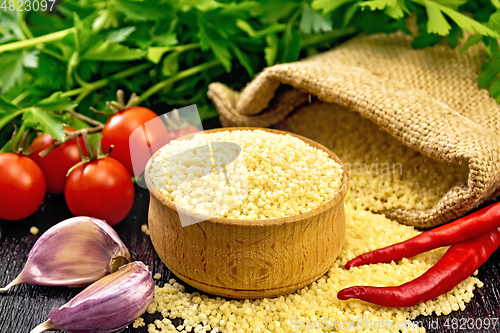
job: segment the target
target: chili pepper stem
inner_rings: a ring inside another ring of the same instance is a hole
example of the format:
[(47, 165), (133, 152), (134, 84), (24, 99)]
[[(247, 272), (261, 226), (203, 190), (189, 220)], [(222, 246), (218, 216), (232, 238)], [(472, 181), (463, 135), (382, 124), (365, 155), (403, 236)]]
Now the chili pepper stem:
[(53, 322), (49, 319), (36, 327), (32, 330), (31, 331), (30, 333), (38, 333), (48, 331), (58, 330), (59, 329), (55, 327)]

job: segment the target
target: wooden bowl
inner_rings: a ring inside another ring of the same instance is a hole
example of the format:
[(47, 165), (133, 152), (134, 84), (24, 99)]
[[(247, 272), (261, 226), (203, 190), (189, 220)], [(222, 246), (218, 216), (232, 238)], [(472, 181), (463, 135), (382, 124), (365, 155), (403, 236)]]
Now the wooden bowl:
[(176, 276), (192, 286), (207, 293), (230, 298), (254, 298), (273, 297), (293, 292), (309, 284), (322, 276), (331, 268), (341, 249), (345, 234), (345, 221), (344, 198), (349, 186), (349, 177), (345, 167), (337, 156), (325, 147), (307, 138), (283, 131), (261, 128), (234, 127), (204, 131), (208, 133), (223, 131), (246, 130), (258, 129), (277, 134), (289, 134), (300, 139), (313, 146), (323, 150), (343, 168), (342, 189), (333, 199), (314, 210), (294, 216), (267, 220), (240, 220), (215, 217), (208, 217), (206, 221), (184, 227), (180, 223), (179, 214), (194, 216), (195, 212), (178, 207), (155, 189), (149, 178), (148, 173), (154, 156), (150, 159), (145, 172), (146, 183), (150, 192), (149, 227), (152, 244), (163, 262)]

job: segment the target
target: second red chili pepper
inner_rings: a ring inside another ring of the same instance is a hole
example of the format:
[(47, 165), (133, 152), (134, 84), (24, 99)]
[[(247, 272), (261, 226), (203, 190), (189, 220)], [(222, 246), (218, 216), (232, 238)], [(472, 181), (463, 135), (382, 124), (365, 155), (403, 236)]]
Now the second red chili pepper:
[(500, 202), (491, 205), (469, 215), (437, 228), (422, 233), (408, 240), (396, 244), (363, 254), (347, 262), (345, 266), (348, 269), (359, 265), (379, 263), (389, 263), (392, 261), (397, 261), (403, 258), (409, 258), (421, 253), (443, 246), (448, 246), (479, 235), (496, 227), (500, 227)]
[(356, 286), (344, 289), (338, 292), (337, 297), (341, 300), (346, 300), (354, 298), (389, 307), (407, 307), (415, 305), (421, 302), (433, 299), (451, 290), (462, 281), (468, 277), (483, 264), (500, 245), (500, 228), (495, 228), (480, 235), (452, 245), (441, 259), (433, 266), (421, 276), (411, 281), (399, 286), (384, 287)]

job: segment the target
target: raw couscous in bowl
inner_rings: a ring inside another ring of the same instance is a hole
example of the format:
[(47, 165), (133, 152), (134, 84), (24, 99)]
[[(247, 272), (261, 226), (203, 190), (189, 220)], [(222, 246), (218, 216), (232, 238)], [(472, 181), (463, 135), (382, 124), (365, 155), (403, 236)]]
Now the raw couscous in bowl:
[[(250, 298), (273, 297), (293, 292), (309, 284), (325, 274), (333, 264), (341, 249), (345, 234), (344, 198), (349, 186), (349, 179), (346, 168), (335, 154), (320, 144), (299, 135), (271, 129), (251, 128), (222, 128), (189, 135), (171, 142), (155, 153), (146, 165), (145, 178), (150, 193), (149, 224), (151, 240), (160, 258), (177, 277), (198, 289), (211, 294), (232, 298)], [(201, 148), (209, 141), (213, 164), (207, 167), (214, 171), (204, 177), (191, 172), (201, 168), (180, 166), (189, 155), (194, 159), (202, 155)], [(213, 142), (235, 142), (241, 149), (224, 162), (218, 156), (228, 156), (232, 153), (217, 154), (220, 147)], [(184, 178), (187, 172), (199, 184), (194, 186)], [(184, 153), (183, 160), (175, 159)]]

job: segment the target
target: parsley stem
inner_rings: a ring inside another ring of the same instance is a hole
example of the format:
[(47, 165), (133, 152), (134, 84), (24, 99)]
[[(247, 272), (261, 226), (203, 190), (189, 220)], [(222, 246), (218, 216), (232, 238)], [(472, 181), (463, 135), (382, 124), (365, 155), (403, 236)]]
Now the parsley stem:
[[(45, 48), (43, 44), (39, 43), (41, 44), (36, 45), (36, 48), (41, 52), (51, 56), (61, 61), (66, 61), (63, 56), (62, 56), (55, 52)], [(27, 38), (28, 39), (33, 39), (35, 38), (28, 26), (24, 17), (22, 17), (19, 22), (20, 27), (22, 31)]]
[(26, 90), (23, 92), (11, 101), (12, 104), (17, 105), (30, 94), (29, 91), (30, 90)]
[(69, 97), (78, 95), (83, 94), (87, 95), (91, 92), (95, 90), (106, 86), (110, 82), (118, 79), (122, 79), (132, 75), (143, 71), (149, 68), (153, 65), (149, 63), (144, 63), (137, 66), (128, 69), (121, 72), (116, 73), (107, 77), (108, 78), (101, 79), (88, 84), (87, 86), (78, 88), (61, 93), (61, 97)]
[(71, 28), (42, 36), (34, 38), (6, 44), (0, 46), (0, 53), (21, 49), (29, 48), (38, 44), (56, 41), (60, 40), (70, 33), (74, 31), (74, 28)]
[[(88, 88), (84, 87), (80, 87), (75, 89), (74, 89), (61, 93), (60, 97), (69, 97), (73, 96), (78, 95)], [(98, 82), (100, 81), (104, 79), (102, 79), (94, 82)]]
[(21, 18), (20, 19), (19, 24), (21, 29), (27, 38), (31, 39), (34, 38), (34, 37), (29, 28), (27, 25), (25, 18), (24, 12)]
[(318, 34), (302, 40), (301, 39), (300, 46), (301, 49), (313, 46), (319, 44), (330, 42), (337, 40), (338, 38), (357, 33), (356, 28), (350, 27), (345, 29), (334, 30), (323, 34)]
[(189, 44), (174, 46), (171, 49), (171, 51), (180, 52), (178, 53), (193, 49), (200, 48), (202, 44), (198, 43), (191, 43)]
[(66, 59), (61, 55), (44, 47), (44, 46), (40, 44), (40, 45), (37, 46), (37, 49), (41, 52), (51, 56), (59, 60), (60, 61), (66, 62)]
[(187, 77), (191, 76), (195, 74), (220, 64), (220, 60), (216, 59), (211, 61), (195, 66), (180, 72), (173, 76), (165, 80), (159, 82), (148, 89), (143, 93), (142, 93), (140, 97), (135, 104), (139, 104), (141, 103), (165, 87)]

